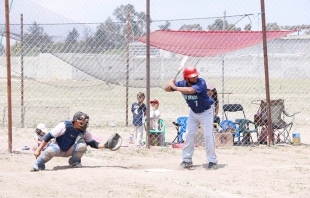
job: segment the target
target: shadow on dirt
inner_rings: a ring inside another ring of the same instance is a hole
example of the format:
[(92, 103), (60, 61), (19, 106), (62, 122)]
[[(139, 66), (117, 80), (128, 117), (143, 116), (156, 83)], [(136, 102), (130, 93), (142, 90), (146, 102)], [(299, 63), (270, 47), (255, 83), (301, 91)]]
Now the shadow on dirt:
[[(228, 165), (229, 164), (217, 164), (217, 168), (216, 169), (224, 168), (224, 167)], [(210, 170), (208, 167), (208, 163), (204, 164), (203, 163), (202, 167), (208, 170)]]
[[(111, 167), (112, 168), (116, 168), (129, 169), (128, 167), (120, 166), (82, 166), (84, 167), (80, 167), (84, 169), (87, 168), (107, 168)], [(69, 165), (65, 165), (67, 166), (57, 166), (55, 167), (51, 170), (50, 171), (66, 170), (69, 169), (76, 169)]]

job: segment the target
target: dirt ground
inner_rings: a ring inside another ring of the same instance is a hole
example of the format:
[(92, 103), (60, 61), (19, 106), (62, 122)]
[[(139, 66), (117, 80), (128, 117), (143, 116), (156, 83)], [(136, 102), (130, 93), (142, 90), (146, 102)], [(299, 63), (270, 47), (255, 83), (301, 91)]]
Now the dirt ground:
[(9, 154), (5, 153), (0, 154), (0, 197), (120, 197), (229, 197), (310, 197), (310, 147), (307, 143), (298, 146), (286, 145), (268, 147), (264, 145), (256, 146), (237, 146), (216, 148), (218, 159), (218, 170), (208, 170), (204, 147), (196, 147), (193, 158), (194, 166), (189, 170), (180, 169), (179, 165), (182, 160), (181, 155), (182, 149), (174, 148), (170, 145), (164, 147), (138, 148), (134, 145), (128, 143), (127, 139), (124, 139), (123, 147), (117, 151), (113, 152), (105, 149), (99, 150), (89, 148), (87, 152), (82, 159), (83, 168), (71, 168), (68, 164), (68, 158), (62, 158), (56, 157), (46, 164), (46, 170), (37, 172), (30, 172), (30, 167), (35, 161), (32, 150), (22, 150), (18, 153)]

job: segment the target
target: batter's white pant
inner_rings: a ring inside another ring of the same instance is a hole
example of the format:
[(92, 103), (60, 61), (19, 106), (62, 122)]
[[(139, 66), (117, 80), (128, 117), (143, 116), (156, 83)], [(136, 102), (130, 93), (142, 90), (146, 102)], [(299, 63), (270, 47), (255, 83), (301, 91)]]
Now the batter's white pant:
[(199, 125), (202, 124), (204, 133), (205, 143), (206, 153), (206, 157), (209, 162), (212, 162), (217, 163), (217, 158), (215, 152), (215, 146), (213, 128), (214, 111), (214, 107), (211, 107), (211, 108), (201, 113), (195, 113), (191, 110), (190, 110), (187, 122), (187, 134), (184, 147), (182, 153), (182, 155), (183, 161), (188, 162), (192, 162), (192, 158), (194, 151), (194, 146), (196, 134), (197, 134), (199, 129)]

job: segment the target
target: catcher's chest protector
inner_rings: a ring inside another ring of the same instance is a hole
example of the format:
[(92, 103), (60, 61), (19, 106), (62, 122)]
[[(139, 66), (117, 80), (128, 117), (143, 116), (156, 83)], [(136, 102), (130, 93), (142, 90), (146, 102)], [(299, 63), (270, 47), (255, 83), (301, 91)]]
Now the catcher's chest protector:
[(66, 130), (64, 135), (61, 136), (56, 138), (56, 142), (57, 142), (62, 151), (66, 151), (74, 144), (76, 139), (80, 133), (83, 133), (83, 131), (79, 130), (79, 132), (78, 132), (74, 129), (71, 121), (65, 121)]

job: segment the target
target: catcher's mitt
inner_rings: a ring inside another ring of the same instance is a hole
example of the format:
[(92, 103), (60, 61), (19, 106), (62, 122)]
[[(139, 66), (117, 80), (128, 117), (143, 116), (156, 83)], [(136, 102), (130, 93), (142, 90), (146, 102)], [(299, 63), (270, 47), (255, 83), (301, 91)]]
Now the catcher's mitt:
[(122, 144), (122, 140), (121, 136), (117, 133), (114, 133), (108, 140), (105, 144), (105, 147), (111, 150), (111, 151), (115, 151), (119, 149), (120, 148)]

